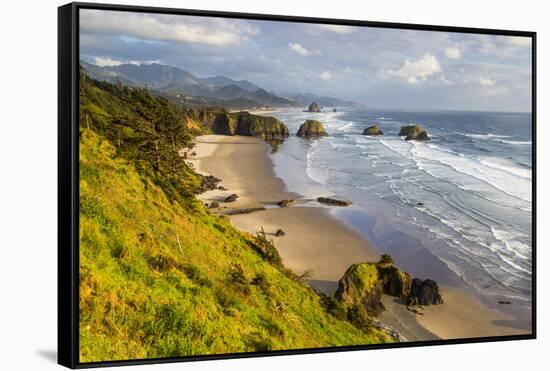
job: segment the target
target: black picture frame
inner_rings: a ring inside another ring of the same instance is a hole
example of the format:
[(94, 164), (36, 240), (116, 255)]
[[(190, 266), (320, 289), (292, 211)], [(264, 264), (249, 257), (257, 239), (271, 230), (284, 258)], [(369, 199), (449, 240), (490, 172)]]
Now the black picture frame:
[[(536, 339), (537, 324), (536, 319), (536, 275), (537, 270), (536, 249), (537, 202), (536, 195), (536, 155), (537, 151), (536, 128), (537, 107), (536, 102), (536, 32), (414, 24), (378, 22), (353, 20), (212, 11), (75, 2), (58, 7), (58, 363), (69, 368), (81, 368), (163, 363), (175, 362), (272, 356), (394, 348)], [(79, 15), (80, 9), (111, 10), (129, 12), (154, 13), (276, 21), (288, 21), (302, 23), (312, 23), (413, 30), (418, 30), (528, 37), (532, 39), (532, 161), (533, 165), (532, 182), (533, 203), (532, 208), (532, 257), (533, 261), (532, 276), (532, 334), (428, 341), (418, 341), (401, 343), (271, 351), (162, 358), (138, 359), (85, 363), (79, 362), (79, 166), (78, 119), (79, 109)]]

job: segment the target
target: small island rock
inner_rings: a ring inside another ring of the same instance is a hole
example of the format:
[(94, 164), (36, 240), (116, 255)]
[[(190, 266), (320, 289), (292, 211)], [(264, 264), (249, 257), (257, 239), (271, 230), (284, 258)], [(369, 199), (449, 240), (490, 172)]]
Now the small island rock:
[(217, 201), (213, 201), (208, 207), (210, 209), (219, 208), (220, 205), (219, 204)]
[(326, 131), (322, 123), (316, 120), (306, 120), (300, 127), (297, 133), (297, 137), (304, 137), (308, 138), (315, 137), (327, 136), (329, 135)]
[(278, 229), (275, 234), (276, 237), (280, 237), (285, 235), (285, 233), (282, 229)]
[(363, 130), (362, 135), (376, 136), (383, 135), (384, 135), (383, 131), (381, 130), (379, 126), (375, 125), (376, 126), (371, 126)]
[(321, 109), (319, 105), (315, 102), (314, 102), (309, 105), (307, 112), (314, 112), (318, 113), (321, 112)]
[(405, 140), (429, 141), (430, 139), (427, 133), (423, 127), (419, 125), (409, 125), (401, 127), (399, 134), (399, 136), (406, 136)]

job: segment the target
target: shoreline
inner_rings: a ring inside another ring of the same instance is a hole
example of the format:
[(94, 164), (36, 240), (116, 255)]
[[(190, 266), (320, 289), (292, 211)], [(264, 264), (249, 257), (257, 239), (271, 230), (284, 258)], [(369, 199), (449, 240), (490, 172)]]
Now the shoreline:
[[(230, 216), (231, 223), (238, 229), (255, 235), (262, 227), (268, 236), (273, 239), (286, 267), (299, 275), (308, 274), (309, 283), (316, 291), (331, 295), (335, 291), (338, 281), (350, 265), (362, 261), (377, 261), (380, 253), (366, 237), (330, 213), (329, 208), (322, 206), (300, 207), (301, 203), (309, 202), (298, 194), (286, 190), (285, 182), (275, 175), (267, 143), (257, 138), (234, 136), (207, 135), (196, 137), (197, 145), (192, 151), (197, 154), (188, 160), (198, 173), (213, 175), (223, 180), (219, 184), (228, 190), (212, 190), (196, 196), (205, 203), (219, 202), (220, 207), (210, 211), (221, 214), (240, 209), (263, 207), (264, 211)], [(526, 328), (515, 317), (495, 308), (490, 308), (475, 296), (463, 289), (447, 286), (440, 286), (445, 304), (425, 307), (419, 315), (407, 310), (405, 305), (394, 298), (387, 297), (384, 301), (387, 309), (378, 320), (394, 329), (408, 341), (417, 340), (444, 339), (523, 334), (530, 333), (530, 328)], [(290, 207), (280, 208), (275, 203), (283, 199), (297, 199), (296, 204)], [(234, 193), (239, 196), (236, 202), (228, 203), (223, 202), (227, 196)], [(275, 232), (281, 228), (286, 234), (282, 237), (275, 237)]]

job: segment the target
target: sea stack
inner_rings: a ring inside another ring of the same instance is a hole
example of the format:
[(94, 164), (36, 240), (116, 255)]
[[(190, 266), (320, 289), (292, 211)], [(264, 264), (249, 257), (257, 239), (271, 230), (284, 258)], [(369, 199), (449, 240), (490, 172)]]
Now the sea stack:
[(326, 131), (322, 123), (316, 120), (306, 120), (300, 127), (297, 133), (297, 137), (307, 137), (305, 138), (318, 137), (327, 136), (329, 135)]
[(307, 112), (317, 112), (317, 113), (321, 112), (320, 106), (315, 102), (314, 102), (309, 105)]
[(362, 135), (376, 136), (383, 135), (384, 135), (383, 131), (381, 130), (379, 126), (375, 125), (376, 126), (371, 126), (363, 130)]
[(254, 115), (247, 112), (237, 112), (233, 113), (225, 113), (218, 115), (213, 124), (212, 129), (215, 134), (226, 135), (238, 135), (258, 137), (269, 138), (284, 138), (288, 137), (289, 133), (288, 129), (285, 124), (273, 117)]
[(401, 136), (406, 136), (405, 140), (410, 141), (408, 140), (425, 141), (429, 141), (430, 139), (427, 133), (423, 127), (419, 125), (407, 125), (409, 126), (405, 126), (401, 127), (399, 134)]

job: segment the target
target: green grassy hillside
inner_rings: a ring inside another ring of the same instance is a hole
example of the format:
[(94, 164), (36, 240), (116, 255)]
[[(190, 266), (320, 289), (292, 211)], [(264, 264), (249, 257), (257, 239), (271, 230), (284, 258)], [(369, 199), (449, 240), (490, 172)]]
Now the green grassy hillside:
[(331, 314), (324, 300), (298, 278), (282, 266), (277, 252), (264, 236), (251, 236), (234, 229), (226, 218), (212, 215), (193, 196), (202, 178), (188, 168), (177, 154), (177, 150), (191, 142), (193, 128), (203, 128), (204, 123), (192, 113), (181, 110), (161, 98), (152, 97), (145, 90), (123, 88), (90, 80), (81, 84), (80, 177), (80, 362), (303, 348), (387, 342), (391, 340), (377, 328), (354, 325), (345, 318)]

